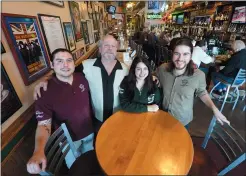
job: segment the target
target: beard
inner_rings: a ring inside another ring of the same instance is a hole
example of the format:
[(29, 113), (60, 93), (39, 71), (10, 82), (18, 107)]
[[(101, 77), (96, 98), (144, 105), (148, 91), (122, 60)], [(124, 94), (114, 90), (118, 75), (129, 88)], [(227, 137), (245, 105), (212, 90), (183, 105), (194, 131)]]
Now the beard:
[(105, 53), (101, 56), (106, 60), (115, 60), (116, 57), (115, 54), (111, 53)]
[(175, 67), (175, 69), (180, 70), (182, 70), (186, 68), (188, 64), (185, 62), (182, 63), (182, 65), (179, 63), (177, 63), (181, 61), (178, 60), (174, 62), (173, 63)]

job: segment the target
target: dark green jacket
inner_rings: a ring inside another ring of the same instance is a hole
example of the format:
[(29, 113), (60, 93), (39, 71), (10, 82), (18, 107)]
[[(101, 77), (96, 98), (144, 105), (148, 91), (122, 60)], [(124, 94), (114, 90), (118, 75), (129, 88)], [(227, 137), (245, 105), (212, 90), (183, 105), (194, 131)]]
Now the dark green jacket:
[(159, 88), (156, 85), (155, 88), (155, 92), (149, 96), (147, 95), (148, 89), (147, 87), (144, 87), (141, 92), (138, 90), (136, 86), (135, 85), (134, 92), (134, 96), (132, 100), (131, 99), (130, 95), (126, 92), (122, 85), (120, 87), (119, 95), (120, 103), (122, 110), (129, 112), (137, 112), (135, 113), (147, 112), (147, 105), (150, 105), (155, 104), (159, 105), (160, 101), (161, 101), (161, 97)]

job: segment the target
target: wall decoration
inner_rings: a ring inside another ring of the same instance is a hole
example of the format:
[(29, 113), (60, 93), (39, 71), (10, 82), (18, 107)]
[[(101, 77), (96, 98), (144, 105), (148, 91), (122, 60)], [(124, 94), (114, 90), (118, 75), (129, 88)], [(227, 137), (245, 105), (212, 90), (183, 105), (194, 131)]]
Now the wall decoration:
[(42, 1), (48, 3), (55, 5), (59, 7), (64, 7), (64, 1)]
[(85, 53), (85, 48), (84, 47), (79, 50), (80, 52), (80, 57), (82, 57)]
[(15, 14), (2, 13), (2, 28), (4, 32), (12, 53), (21, 75), (25, 85), (29, 85), (36, 80), (42, 76), (50, 70), (49, 60), (48, 58), (46, 49), (45, 49), (43, 40), (38, 24), (36, 16), (31, 16)]
[(82, 27), (84, 36), (84, 42), (85, 44), (89, 44), (89, 42), (90, 44), (88, 31), (87, 22), (81, 22)]
[(98, 30), (98, 25), (96, 13), (92, 13), (93, 26), (94, 30)]
[(69, 3), (70, 12), (72, 20), (73, 27), (75, 35), (76, 42), (77, 42), (83, 39), (82, 29), (81, 22), (80, 14), (79, 5), (78, 3), (73, 1), (69, 1), (68, 3)]
[(88, 15), (89, 19), (94, 19), (92, 17), (92, 13), (88, 12)]
[(88, 19), (89, 17), (88, 18), (87, 4), (84, 2), (80, 2), (80, 9), (81, 15), (81, 19)]
[(1, 54), (6, 53), (6, 51), (2, 43), (1, 44)]
[(94, 42), (94, 37), (93, 32), (92, 21), (90, 20), (86, 20), (88, 29), (88, 32), (90, 44), (93, 44)]
[(99, 32), (94, 32), (94, 37), (96, 43), (100, 38)]
[(72, 27), (72, 23), (70, 22), (63, 22), (64, 30), (67, 42), (68, 49), (71, 51), (74, 51), (76, 48), (76, 43), (74, 35), (74, 32)]
[(62, 26), (61, 24), (61, 20), (59, 16), (48, 15), (42, 14), (38, 14), (39, 22), (40, 20), (41, 28), (46, 42), (47, 50), (48, 48), (48, 52), (51, 56), (51, 54), (55, 49), (60, 48), (66, 48), (66, 46), (63, 34)]
[(74, 63), (77, 59), (76, 54), (76, 52), (72, 54), (74, 61)]
[(1, 64), (1, 124), (3, 123), (17, 111), (22, 105), (22, 104), (19, 99), (9, 78), (3, 66), (3, 64)]

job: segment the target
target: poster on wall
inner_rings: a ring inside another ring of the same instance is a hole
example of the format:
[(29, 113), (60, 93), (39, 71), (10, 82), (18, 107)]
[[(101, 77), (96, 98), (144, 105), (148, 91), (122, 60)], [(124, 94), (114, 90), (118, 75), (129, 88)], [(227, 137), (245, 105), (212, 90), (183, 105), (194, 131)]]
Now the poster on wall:
[(83, 31), (84, 37), (84, 42), (85, 44), (89, 44), (89, 42), (90, 44), (88, 31), (87, 22), (83, 22), (83, 20), (81, 23)]
[(6, 71), (3, 66), (3, 64), (1, 64), (1, 124), (3, 123), (17, 111), (21, 106), (22, 108), (22, 104), (19, 99), (11, 82), (8, 76)]
[(38, 24), (36, 16), (31, 16), (15, 14), (2, 13), (2, 28), (4, 32), (12, 53), (21, 75), (25, 85), (29, 85), (49, 71), (50, 69), (49, 61), (46, 49), (45, 49), (43, 40)]
[(69, 4), (70, 11), (73, 27), (75, 35), (76, 42), (77, 42), (83, 39), (82, 29), (81, 22), (80, 14), (79, 5), (78, 3), (73, 1), (70, 1), (68, 2)]
[(76, 48), (76, 43), (73, 30), (72, 27), (72, 23), (70, 22), (63, 22), (64, 30), (67, 42), (68, 49), (71, 51), (74, 51)]
[(92, 25), (92, 21), (90, 20), (86, 20), (88, 29), (88, 32), (90, 44), (93, 44), (94, 42), (93, 29)]
[(66, 48), (65, 40), (64, 39), (62, 27), (61, 22), (61, 20), (59, 16), (55, 16), (42, 14), (38, 14), (38, 16), (41, 26), (42, 31), (47, 45), (48, 52), (51, 56), (51, 54), (55, 49), (60, 48)]

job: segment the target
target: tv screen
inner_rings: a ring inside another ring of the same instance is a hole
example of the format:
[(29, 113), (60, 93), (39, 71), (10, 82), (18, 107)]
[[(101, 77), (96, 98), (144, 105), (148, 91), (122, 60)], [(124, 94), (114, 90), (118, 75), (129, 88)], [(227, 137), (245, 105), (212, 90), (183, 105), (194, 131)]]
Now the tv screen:
[(232, 23), (246, 23), (246, 6), (242, 6), (240, 7), (235, 7), (234, 13), (232, 19)]
[(156, 10), (154, 9), (158, 10), (159, 8), (159, 2), (157, 1), (148, 1), (148, 9), (149, 9)]
[(173, 16), (172, 17), (172, 22), (176, 22), (176, 15), (175, 15)]
[(117, 7), (111, 5), (107, 7), (107, 12), (110, 14), (115, 14), (116, 8)]
[(177, 16), (177, 24), (183, 24), (184, 18), (184, 14), (181, 14)]

